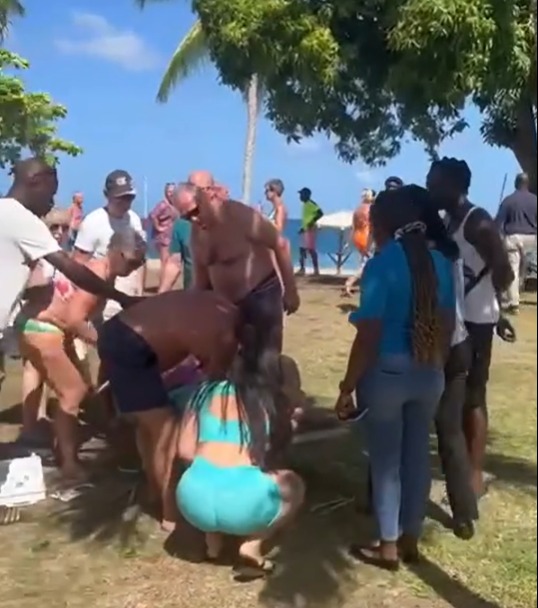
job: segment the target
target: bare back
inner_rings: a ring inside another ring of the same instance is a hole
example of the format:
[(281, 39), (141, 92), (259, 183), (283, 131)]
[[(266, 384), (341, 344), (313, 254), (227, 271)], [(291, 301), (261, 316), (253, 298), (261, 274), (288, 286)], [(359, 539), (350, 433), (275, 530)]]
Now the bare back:
[[(61, 280), (55, 284), (52, 299), (49, 306), (41, 311), (36, 317), (40, 320), (52, 323), (63, 329), (69, 329), (73, 322), (88, 320), (102, 309), (106, 303), (105, 299), (75, 287), (71, 286), (71, 291), (67, 292), (67, 287), (61, 288)], [(89, 260), (85, 265), (98, 276), (104, 280), (113, 283), (113, 279), (110, 275), (107, 258)]]
[(163, 371), (171, 369), (191, 354), (202, 363), (208, 373), (214, 371), (217, 375), (228, 368), (237, 348), (236, 331), (238, 320), (238, 311), (236, 307), (221, 296), (211, 291), (175, 290), (148, 298), (119, 313), (119, 319), (143, 337), (158, 357), (160, 366)]
[(221, 220), (212, 230), (194, 226), (191, 245), (195, 263), (207, 269), (211, 284), (215, 292), (224, 296), (233, 302), (239, 302), (274, 272), (274, 261), (272, 253), (265, 245), (254, 242), (244, 228), (255, 222), (268, 221), (259, 212), (236, 201), (223, 202)]

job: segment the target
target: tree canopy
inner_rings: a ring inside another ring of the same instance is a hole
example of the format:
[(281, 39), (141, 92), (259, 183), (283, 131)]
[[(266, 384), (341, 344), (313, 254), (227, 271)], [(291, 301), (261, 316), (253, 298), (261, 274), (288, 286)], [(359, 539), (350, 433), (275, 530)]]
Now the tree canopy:
[(423, 142), (432, 155), (443, 140), (466, 127), (462, 111), (471, 99), (483, 113), (482, 133), (488, 143), (511, 148), (524, 169), (536, 177), (536, 69), (535, 0), (263, 0), (193, 0), (193, 6), (200, 18), (210, 52), (224, 83), (242, 89), (251, 74), (258, 73), (266, 86), (268, 115), (280, 132), (293, 140), (320, 130), (336, 137), (336, 148), (341, 157), (350, 162), (360, 157), (369, 164), (380, 164), (398, 153), (407, 134)]
[(45, 158), (51, 162), (56, 162), (58, 153), (64, 153), (75, 156), (82, 152), (79, 147), (56, 136), (58, 120), (64, 119), (68, 112), (64, 106), (54, 103), (48, 94), (27, 92), (21, 79), (10, 72), (28, 69), (29, 65), (27, 61), (15, 54), (0, 48), (0, 168), (13, 163), (26, 151)]

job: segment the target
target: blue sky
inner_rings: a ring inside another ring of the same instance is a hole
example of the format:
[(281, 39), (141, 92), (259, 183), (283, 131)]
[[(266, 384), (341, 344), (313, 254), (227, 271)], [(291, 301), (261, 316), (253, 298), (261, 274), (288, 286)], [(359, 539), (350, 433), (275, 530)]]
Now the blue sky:
[[(46, 91), (69, 108), (69, 117), (61, 124), (60, 135), (84, 147), (84, 155), (76, 159), (62, 158), (58, 203), (67, 204), (74, 190), (84, 191), (88, 209), (100, 206), (103, 180), (109, 171), (120, 167), (130, 171), (142, 192), (142, 183), (147, 176), (149, 206), (159, 200), (164, 182), (183, 180), (191, 169), (208, 168), (239, 197), (240, 192), (246, 122), (245, 107), (239, 95), (218, 84), (217, 73), (209, 64), (182, 84), (166, 106), (155, 104), (155, 94), (168, 57), (194, 20), (186, 0), (157, 4), (141, 12), (128, 0), (26, 0), (27, 18), (15, 22), (7, 47), (30, 60), (31, 68), (24, 77), (29, 89)], [(284, 137), (274, 131), (268, 121), (260, 118), (256, 151), (253, 202), (263, 199), (263, 184), (270, 177), (280, 177), (286, 185), (286, 200), (292, 216), (297, 216), (299, 209), (296, 192), (301, 186), (309, 186), (326, 212), (354, 207), (363, 187), (379, 188), (388, 174), (400, 175), (406, 182), (423, 183), (429, 162), (420, 145), (412, 143), (406, 145), (401, 155), (382, 168), (371, 169), (359, 163), (351, 166), (338, 160), (329, 141), (323, 136), (307, 140), (298, 145), (287, 145)], [(518, 166), (511, 152), (489, 148), (482, 143), (478, 129), (479, 121), (476, 111), (470, 110), (467, 117), (472, 127), (442, 147), (441, 154), (466, 158), (473, 171), (472, 200), (492, 210), (496, 210), (504, 176), (508, 172), (510, 188)], [(0, 190), (5, 192), (9, 180), (0, 173)], [(134, 205), (138, 212), (143, 210), (143, 194)]]

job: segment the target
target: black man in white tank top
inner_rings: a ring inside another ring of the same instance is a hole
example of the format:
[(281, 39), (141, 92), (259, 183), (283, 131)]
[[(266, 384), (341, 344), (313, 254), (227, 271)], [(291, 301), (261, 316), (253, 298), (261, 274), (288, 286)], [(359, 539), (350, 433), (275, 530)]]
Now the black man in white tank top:
[(478, 498), (486, 492), (483, 470), (488, 433), (487, 388), (495, 327), (499, 336), (509, 342), (516, 338), (513, 329), (507, 320), (501, 317), (498, 295), (505, 291), (514, 279), (507, 253), (496, 225), (487, 211), (470, 203), (467, 197), (471, 181), (471, 172), (466, 162), (449, 157), (433, 163), (427, 178), (428, 188), (440, 208), (447, 212), (449, 232), (458, 245), (464, 266), (465, 286), (464, 317), (469, 335), (472, 357), (467, 379), (466, 398), (464, 413), (464, 428), (469, 454), (473, 488)]

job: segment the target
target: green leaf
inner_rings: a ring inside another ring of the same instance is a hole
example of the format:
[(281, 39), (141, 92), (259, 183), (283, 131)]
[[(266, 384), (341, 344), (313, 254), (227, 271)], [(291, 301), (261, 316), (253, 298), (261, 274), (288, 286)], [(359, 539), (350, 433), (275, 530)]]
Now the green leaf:
[(15, 73), (29, 69), (28, 61), (0, 47), (0, 169), (10, 165), (20, 158), (25, 153), (31, 153), (35, 155), (45, 157), (50, 161), (56, 163), (60, 152), (75, 156), (82, 152), (81, 148), (70, 142), (57, 138), (57, 122), (67, 115), (66, 107), (53, 102), (48, 94), (27, 92), (21, 79)]

